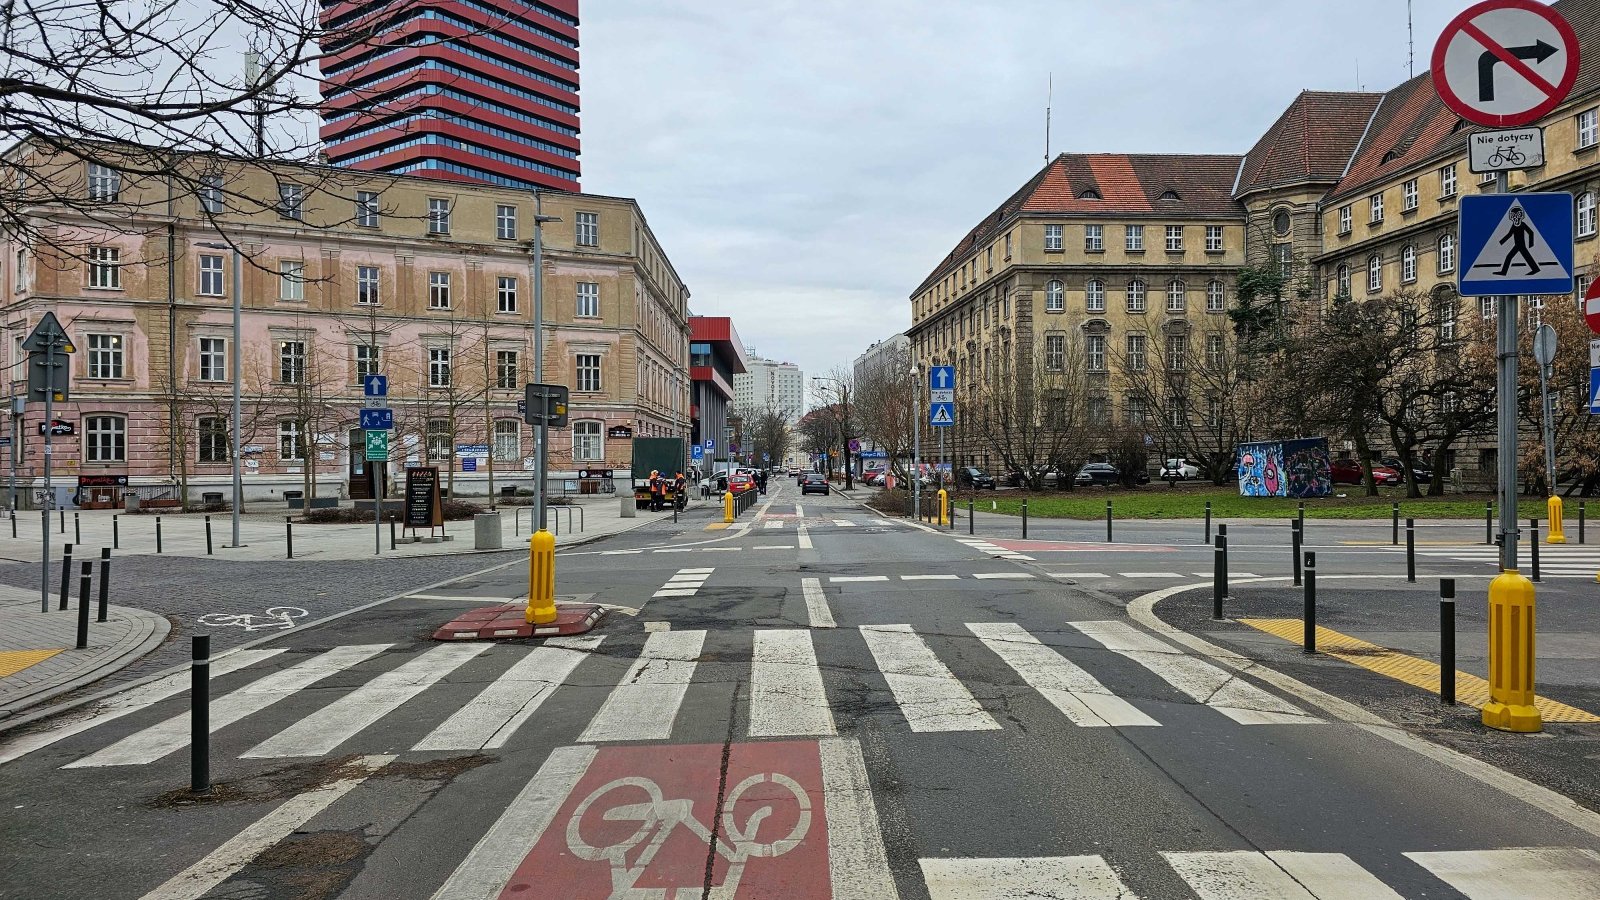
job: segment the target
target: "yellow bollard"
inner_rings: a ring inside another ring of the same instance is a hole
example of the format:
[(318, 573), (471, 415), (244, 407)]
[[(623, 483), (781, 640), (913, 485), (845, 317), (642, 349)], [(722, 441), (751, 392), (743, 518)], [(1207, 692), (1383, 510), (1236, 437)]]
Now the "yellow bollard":
[(724, 522), (730, 524), (734, 522), (734, 504), (735, 502), (733, 493), (730, 491), (725, 492), (723, 500), (724, 504)]
[(1535, 591), (1532, 582), (1512, 568), (1494, 578), (1489, 585), (1489, 605), (1488, 664), (1491, 700), (1482, 707), (1481, 720), (1486, 726), (1508, 732), (1537, 732), (1542, 730), (1541, 716), (1534, 704), (1535, 626)]
[(938, 491), (939, 513), (939, 524), (947, 527), (950, 523), (949, 499), (947, 490), (942, 488)]
[(1549, 528), (1546, 540), (1546, 544), (1566, 544), (1562, 521), (1563, 511), (1563, 503), (1560, 497), (1552, 496), (1547, 501)]
[(555, 564), (554, 560), (555, 542), (553, 535), (548, 531), (540, 529), (530, 537), (529, 588), (526, 612), (526, 621), (531, 624), (547, 624), (557, 621), (557, 610), (555, 604)]

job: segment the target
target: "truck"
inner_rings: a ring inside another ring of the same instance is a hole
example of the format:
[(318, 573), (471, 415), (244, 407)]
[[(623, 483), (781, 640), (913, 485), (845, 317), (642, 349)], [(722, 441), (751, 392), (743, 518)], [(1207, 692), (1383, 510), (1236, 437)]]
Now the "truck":
[(657, 471), (669, 481), (668, 501), (682, 507), (687, 503), (687, 495), (680, 497), (671, 489), (670, 482), (679, 472), (688, 473), (686, 448), (682, 438), (635, 438), (632, 443), (631, 483), (637, 508), (648, 508), (650, 500), (649, 478), (651, 471)]

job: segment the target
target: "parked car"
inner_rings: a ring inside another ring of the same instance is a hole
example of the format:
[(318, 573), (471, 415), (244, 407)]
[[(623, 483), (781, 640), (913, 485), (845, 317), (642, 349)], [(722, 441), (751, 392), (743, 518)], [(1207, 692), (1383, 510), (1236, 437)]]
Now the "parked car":
[[(1074, 479), (1075, 484), (1080, 486), (1091, 485), (1108, 485), (1120, 483), (1122, 479), (1122, 473), (1115, 465), (1108, 463), (1087, 463), (1078, 471)], [(1138, 484), (1147, 484), (1150, 479), (1148, 472), (1143, 469), (1134, 474), (1134, 482)]]
[(974, 467), (964, 467), (957, 469), (957, 483), (967, 485), (977, 489), (987, 488), (993, 490), (998, 488), (995, 478)]
[[(1362, 468), (1358, 460), (1347, 458), (1333, 460), (1330, 467), (1331, 481), (1336, 484), (1359, 484), (1363, 482)], [(1375, 483), (1382, 485), (1396, 485), (1401, 483), (1402, 477), (1398, 470), (1376, 463), (1372, 470)]]
[(1162, 466), (1159, 475), (1161, 479), (1174, 478), (1180, 480), (1196, 479), (1200, 477), (1200, 470), (1198, 466), (1186, 459), (1174, 458), (1168, 458)]
[(719, 496), (728, 490), (728, 475), (724, 472), (719, 472), (708, 477), (701, 482), (702, 492), (706, 494), (713, 494)]
[(809, 472), (803, 474), (800, 478), (800, 486), (802, 495), (813, 493), (829, 494), (829, 485), (826, 477), (823, 473)]
[(756, 490), (756, 482), (752, 476), (748, 474), (735, 473), (728, 478), (728, 490), (736, 494), (749, 490)]
[[(1433, 471), (1427, 464), (1417, 460), (1412, 466), (1412, 472), (1418, 485), (1430, 483), (1433, 476)], [(1402, 473), (1406, 470), (1399, 457), (1385, 457), (1379, 461), (1384, 466)]]

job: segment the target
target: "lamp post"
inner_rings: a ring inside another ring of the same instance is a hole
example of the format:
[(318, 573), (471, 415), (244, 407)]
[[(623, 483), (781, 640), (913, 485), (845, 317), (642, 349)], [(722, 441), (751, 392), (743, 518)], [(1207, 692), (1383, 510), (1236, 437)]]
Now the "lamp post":
[(230, 548), (242, 548), (240, 529), (240, 513), (242, 502), (241, 442), (240, 433), (242, 426), (242, 355), (241, 332), (242, 302), (241, 255), (236, 245), (218, 242), (199, 242), (197, 246), (211, 249), (230, 250), (232, 254), (232, 343), (230, 355), (232, 390), (232, 418), (230, 430), (230, 453), (232, 464), (231, 540)]
[[(546, 216), (542, 213), (542, 192), (534, 191), (536, 209), (534, 219), (533, 262), (533, 291), (534, 369), (537, 383), (544, 384), (543, 285), (543, 254), (542, 227), (544, 223), (561, 221), (560, 217)], [(548, 407), (540, 413), (535, 432), (535, 459), (536, 479), (534, 487), (534, 501), (537, 522), (535, 530), (544, 531), (547, 525), (547, 512), (545, 506), (547, 467)]]
[(913, 430), (911, 484), (908, 486), (913, 498), (913, 520), (920, 520), (920, 463), (919, 459), (920, 439), (920, 391), (921, 369), (920, 364), (913, 363), (910, 374), (913, 392), (913, 401), (911, 412)]

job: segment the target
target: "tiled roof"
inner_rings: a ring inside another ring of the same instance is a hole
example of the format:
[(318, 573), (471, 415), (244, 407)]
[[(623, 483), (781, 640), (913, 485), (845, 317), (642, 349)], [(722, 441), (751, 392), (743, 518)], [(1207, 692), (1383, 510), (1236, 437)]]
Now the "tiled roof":
[[(1122, 216), (1170, 216), (1176, 218), (1242, 217), (1243, 209), (1232, 197), (1231, 189), (1242, 158), (1236, 155), (1060, 154), (962, 238), (914, 293), (921, 293), (972, 252), (974, 248), (993, 239), (1003, 225), (1020, 213)], [(1170, 191), (1177, 199), (1160, 199)]]
[(1236, 195), (1302, 181), (1335, 182), (1342, 176), (1367, 124), (1383, 95), (1378, 93), (1302, 91), (1285, 111), (1247, 154), (1239, 178)]

